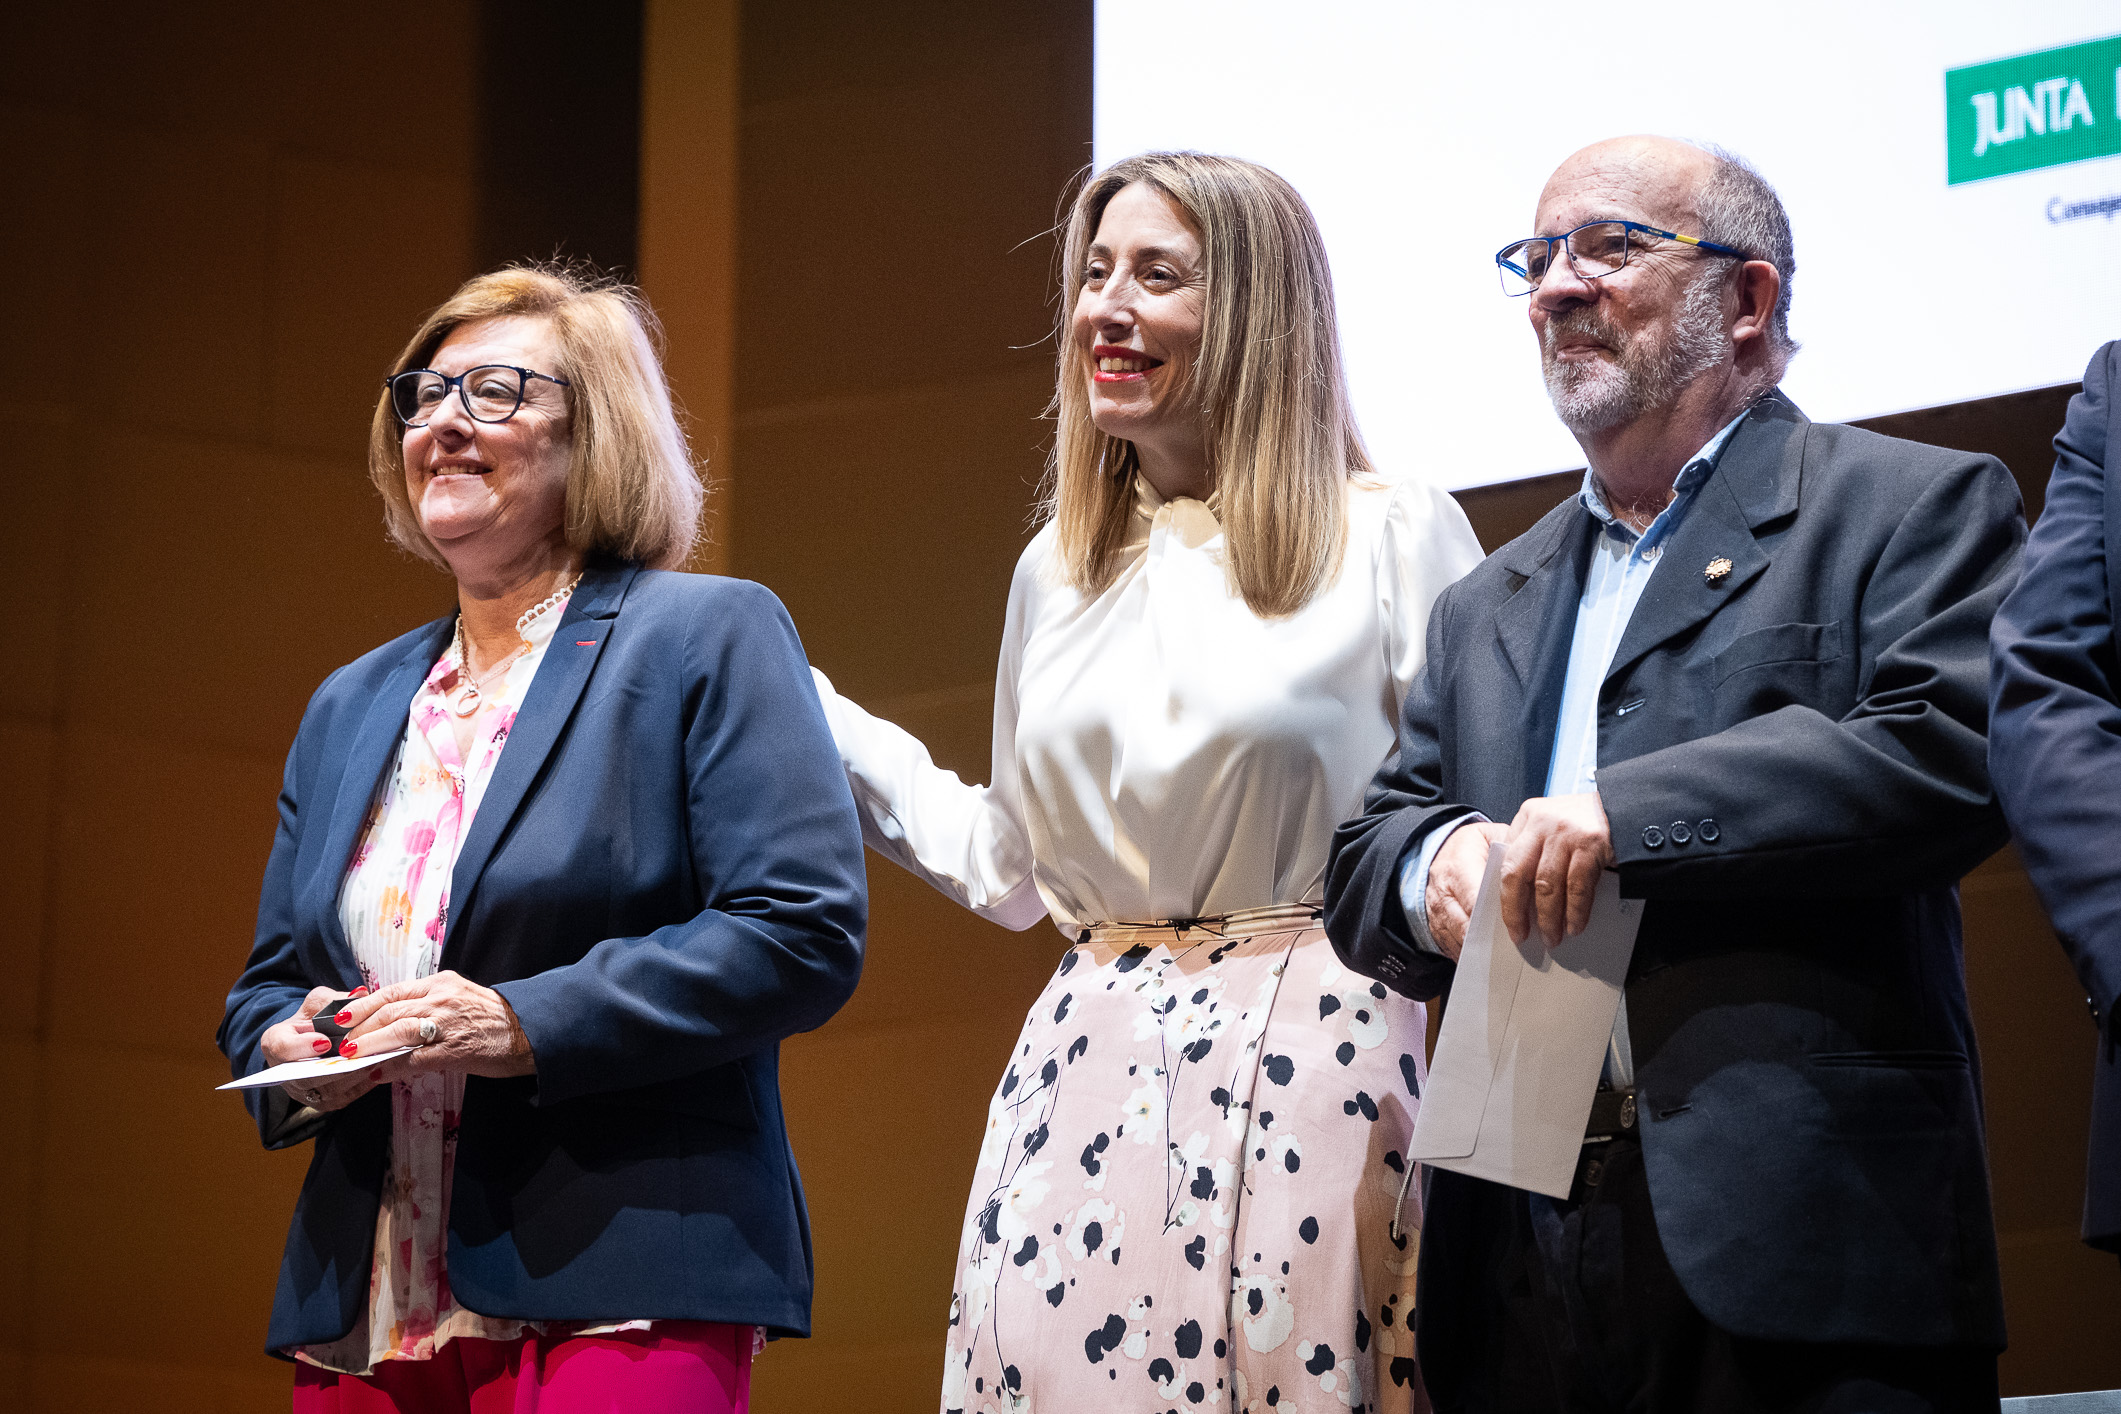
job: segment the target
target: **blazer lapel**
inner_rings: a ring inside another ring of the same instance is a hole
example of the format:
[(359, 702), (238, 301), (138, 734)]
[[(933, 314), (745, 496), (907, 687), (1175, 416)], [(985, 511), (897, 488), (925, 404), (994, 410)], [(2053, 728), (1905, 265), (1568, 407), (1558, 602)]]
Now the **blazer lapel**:
[(1740, 426), (1665, 547), (1608, 668), (1607, 679), (1625, 670), (1648, 652), (1698, 625), (1731, 600), (1771, 562), (1754, 535), (1756, 527), (1795, 511), (1807, 422), (1789, 401), (1776, 393)]
[(603, 649), (620, 606), (639, 566), (619, 565), (587, 570), (569, 601), (514, 722), (453, 871), (442, 960), (447, 967), (458, 950), (458, 925), (468, 910), (480, 878), (570, 720)]
[(1578, 550), (1589, 543), (1584, 529), (1589, 514), (1573, 496), (1565, 514), (1555, 516), (1550, 526), (1541, 527), (1499, 552), (1506, 571), (1519, 580), (1519, 586), (1494, 614), (1497, 637), (1522, 689), (1530, 695), (1552, 639), (1551, 625), (1560, 608), (1580, 598), (1583, 580), (1583, 556), (1563, 553), (1572, 543)]
[(1526, 544), (1506, 551), (1505, 569), (1523, 580), (1517, 591), (1495, 611), (1497, 640), (1517, 677), (1520, 691), (1519, 739), (1522, 743), (1527, 797), (1543, 794), (1577, 612), (1583, 589), (1590, 545), (1589, 514), (1573, 496), (1564, 515), (1556, 517), (1549, 536), (1525, 536)]
[(324, 920), (325, 937), (334, 950), (350, 987), (360, 985), (357, 967), (340, 918), (337, 898), (361, 830), (366, 822), (383, 772), (396, 760), (407, 727), (412, 699), (454, 627), (453, 615), (430, 624), (392, 668), (369, 703), (344, 762), (322, 852), (310, 887), (327, 892), (324, 898), (313, 901), (314, 912)]

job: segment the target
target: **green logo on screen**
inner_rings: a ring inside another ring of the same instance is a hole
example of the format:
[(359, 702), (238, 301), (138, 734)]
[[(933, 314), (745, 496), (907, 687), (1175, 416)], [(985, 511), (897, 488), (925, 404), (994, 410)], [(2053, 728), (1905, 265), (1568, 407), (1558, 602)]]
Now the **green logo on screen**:
[(1945, 74), (1949, 185), (2121, 153), (2121, 36), (1949, 70)]

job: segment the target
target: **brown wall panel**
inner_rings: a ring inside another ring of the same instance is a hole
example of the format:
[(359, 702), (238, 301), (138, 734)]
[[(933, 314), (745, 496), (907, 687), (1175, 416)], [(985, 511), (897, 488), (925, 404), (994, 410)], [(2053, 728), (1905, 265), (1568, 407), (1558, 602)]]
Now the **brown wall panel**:
[(738, 46), (741, 29), (739, 0), (649, 0), (644, 11), (638, 262), (641, 284), (664, 326), (666, 375), (697, 460), (705, 466), (710, 493), (704, 534), (688, 565), (698, 572), (728, 573), (731, 530), (724, 493), (732, 472), (739, 122), (741, 102)]
[(8, 219), (0, 224), (0, 260), (18, 276), (0, 313), (0, 387), (22, 414), (46, 423), (58, 419), (78, 395), (75, 384), (85, 371), (79, 360), (87, 341), (78, 336), (89, 285), (91, 215), (87, 191), (91, 183), (88, 126), (70, 114), (16, 106), (13, 89), (5, 89), (8, 99), (0, 109), (0, 170), (8, 174), (10, 193)]
[(288, 1377), (281, 1368), (258, 1369), (258, 1362), (249, 1362), (241, 1369), (133, 1358), (108, 1351), (89, 1353), (70, 1350), (62, 1355), (37, 1357), (23, 1371), (26, 1409), (63, 1410), (68, 1414), (135, 1414), (141, 1410), (253, 1411), (286, 1410)]
[[(471, 212), (461, 191), (440, 198), (428, 180), (408, 177), (384, 150), (359, 163), (286, 155), (275, 160), (266, 333), (270, 355), (266, 389), (270, 436), (277, 445), (330, 457), (335, 474), (364, 451), (380, 380), (425, 313), (464, 278)], [(333, 539), (350, 539), (343, 521), (332, 526)], [(225, 436), (229, 418), (216, 425)]]
[(417, 175), (439, 193), (463, 190), (470, 174), (476, 88), (471, 84), (474, 32), (471, 4), (377, 0), (359, 7), (286, 5), (272, 0), (195, 0), (180, 6), (141, 0), (113, 0), (99, 5), (18, 6), (9, 16), (9, 44), (0, 51), (0, 89), (25, 108), (93, 116), (97, 121), (141, 131), (178, 130), (251, 136), (315, 155), (358, 162), (378, 160), (417, 137), (429, 162)]
[[(67, 755), (57, 771), (56, 866), (48, 912), (45, 999), (39, 1034), (50, 1044), (100, 1045), (141, 1065), (201, 1057), (199, 1022), (209, 1043), (240, 960), (222, 961), (250, 938), (256, 920), (257, 884), (272, 836), (283, 757), (273, 752), (238, 753), (84, 727), (66, 732)], [(206, 954), (184, 965), (152, 964), (142, 976), (140, 958), (185, 957), (205, 939), (222, 940), (220, 955)], [(140, 1003), (157, 1015), (135, 1019), (112, 992), (119, 983), (146, 989)], [(236, 1098), (218, 1096), (215, 1108), (228, 1110)]]
[[(262, 1305), (251, 1293), (262, 1271), (268, 1280), (260, 1295), (269, 1303), (285, 1222), (307, 1153), (257, 1154), (254, 1126), (213, 1088), (227, 1073), (213, 1053), (179, 1047), (179, 1036), (151, 1046), (115, 1044), (106, 1030), (53, 1044), (47, 1054), (44, 1142), (47, 1169), (68, 1177), (44, 1188), (33, 1242), (36, 1294), (29, 1325), (34, 1356), (48, 1361), (99, 1353), (175, 1367), (195, 1365), (244, 1372), (258, 1356)], [(122, 1338), (83, 1342), (82, 1331), (123, 1332)], [(197, 1293), (228, 1293), (230, 1299), (197, 1300)]]
[(100, 133), (90, 146), (90, 257), (95, 274), (86, 314), (90, 330), (88, 388), (114, 392), (92, 371), (115, 352), (111, 334), (122, 329), (123, 355), (132, 370), (114, 407), (95, 407), (92, 416), (213, 436), (234, 421), (250, 422), (263, 407), (267, 388), (267, 270), (273, 215), (269, 143), (214, 134), (138, 130)]
[(35, 592), (38, 612), (16, 614), (10, 627), (8, 672), (0, 673), (0, 719), (46, 724), (54, 723), (62, 689), (63, 667), (70, 657), (66, 605), (72, 591), (73, 548), (83, 523), (78, 512), (87, 484), (97, 471), (96, 461), (69, 404), (27, 399), (22, 403), (0, 406), (0, 438), (5, 440), (11, 514), (18, 529), (8, 540), (17, 584)]
[(32, 1301), (27, 1279), (35, 1220), (34, 1170), (19, 1157), (35, 1143), (42, 1075), (41, 1052), (33, 1037), (13, 1028), (0, 1032), (0, 1074), (10, 1079), (0, 1094), (0, 1133), (5, 1133), (10, 1161), (0, 1164), (0, 1321), (17, 1336), (0, 1349), (0, 1401), (13, 1408), (18, 1402), (25, 1347), (21, 1334), (29, 1329)]
[[(0, 1036), (21, 1039), (33, 1038), (37, 1029), (41, 941), (45, 932), (53, 854), (50, 845), (59, 749), (58, 735), (50, 727), (27, 721), (0, 719), (0, 801), (7, 802), (0, 812), (0, 908), (4, 908), (5, 927), (0, 929), (0, 976), (9, 979), (9, 994), (15, 1003), (0, 1009)], [(0, 1134), (20, 1132), (0, 1129)]]
[[(1049, 371), (1036, 367), (962, 381), (957, 387), (913, 387), (861, 402), (842, 400), (753, 413), (738, 420), (740, 468), (731, 495), (737, 572), (773, 585), (793, 614), (812, 658), (848, 694), (862, 703), (956, 687), (974, 688), (988, 702), (1013, 562), (1027, 537), (1047, 427), (1035, 418), (1052, 381)], [(985, 780), (985, 703), (978, 722), (982, 747), (971, 775)]]

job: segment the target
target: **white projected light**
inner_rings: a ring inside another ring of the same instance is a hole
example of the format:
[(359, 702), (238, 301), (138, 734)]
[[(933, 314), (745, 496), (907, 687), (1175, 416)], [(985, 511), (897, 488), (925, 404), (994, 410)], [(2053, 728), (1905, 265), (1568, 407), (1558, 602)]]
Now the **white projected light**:
[(1099, 0), (1096, 11), (1095, 160), (1099, 167), (1141, 150), (1187, 148), (1250, 158), (1282, 172), (1313, 206), (1332, 257), (1347, 363), (1364, 432), (1381, 466), (1458, 488), (1583, 465), (1581, 453), (1548, 406), (1523, 300), (1501, 294), (1492, 253), (1532, 230), (1539, 187), (1567, 154), (1599, 138), (1646, 131), (1717, 143), (1750, 159), (1779, 190), (1792, 216), (1797, 260), (1791, 330), (1803, 345), (1783, 386), (1813, 418), (1843, 420), (2076, 381), (2096, 346), (2121, 334), (2121, 16), (2112, 0), (2046, 0), (2038, 5), (1790, 0), (1765, 12), (1693, 7), (1681, 18), (1625, 12), (1583, 34), (1584, 13), (1533, 6), (1517, 33), (1490, 7), (1391, 3), (1270, 4), (1260, 0)]

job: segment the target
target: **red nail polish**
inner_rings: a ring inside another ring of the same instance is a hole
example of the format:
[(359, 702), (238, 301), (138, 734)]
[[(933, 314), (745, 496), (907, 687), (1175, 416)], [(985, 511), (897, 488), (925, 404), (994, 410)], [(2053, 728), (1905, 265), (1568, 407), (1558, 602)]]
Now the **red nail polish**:
[(367, 986), (363, 986), (348, 995), (353, 998), (359, 998), (368, 995), (370, 990)]
[(343, 1027), (352, 1024), (352, 1015), (350, 1009), (340, 1011), (334, 1018), (335, 1024)]
[(340, 1045), (340, 1054), (347, 1057), (356, 1056), (358, 1047), (355, 1041), (348, 1039)]
[(313, 1038), (313, 1049), (320, 1054), (329, 1051), (331, 1047), (331, 1042), (327, 1037), (320, 1035)]

